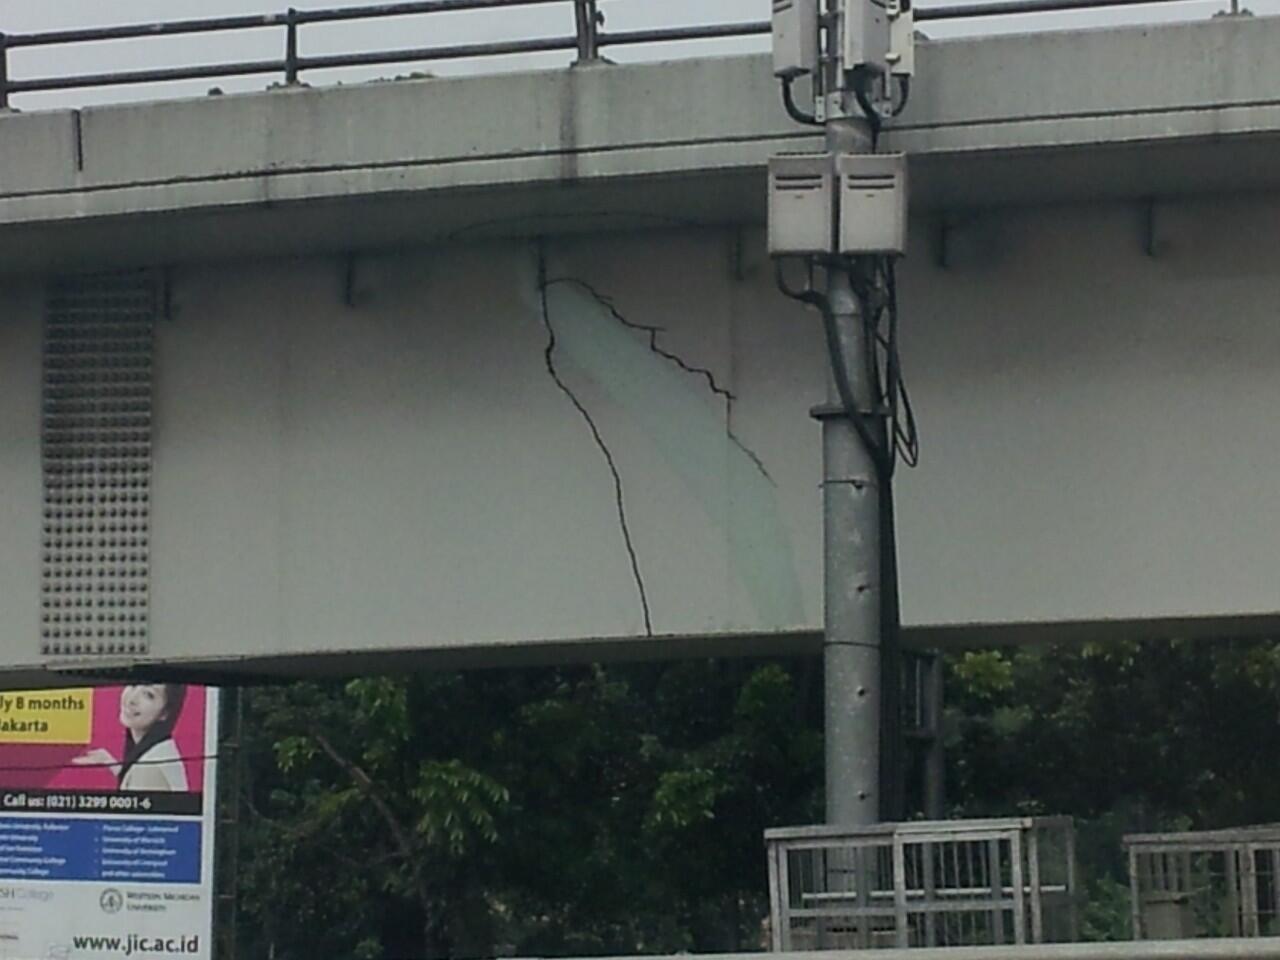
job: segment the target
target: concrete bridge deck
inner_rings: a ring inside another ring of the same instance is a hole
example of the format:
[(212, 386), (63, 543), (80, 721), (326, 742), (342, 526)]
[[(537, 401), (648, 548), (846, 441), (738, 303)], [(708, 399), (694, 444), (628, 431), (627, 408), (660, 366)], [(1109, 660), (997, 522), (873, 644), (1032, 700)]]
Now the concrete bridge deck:
[[(0, 116), (0, 680), (11, 686), (59, 681), (45, 668), (84, 670), (85, 662), (41, 656), (41, 344), (46, 280), (53, 273), (121, 266), (162, 267), (165, 306), (156, 327), (149, 651), (141, 657), (94, 658), (91, 666), (223, 674), (813, 648), (822, 619), (818, 431), (807, 412), (822, 399), (825, 367), (817, 324), (776, 292), (762, 242), (764, 163), (772, 152), (817, 144), (783, 114), (764, 58), (739, 58), (398, 83)], [(1239, 17), (1194, 24), (924, 43), (914, 100), (887, 144), (910, 152), (915, 188), (912, 252), (903, 267), (904, 358), (924, 431), (924, 463), (898, 486), (905, 627), (913, 643), (1259, 633), (1280, 626), (1280, 417), (1280, 284), (1272, 251), (1280, 216), (1280, 20)], [(549, 375), (550, 362), (589, 412), (615, 459), (634, 540), (637, 574), (619, 541), (618, 497), (585, 424)], [(660, 329), (662, 349), (714, 379), (678, 370), (626, 321)], [(539, 308), (538, 256), (557, 283)], [(642, 618), (636, 587), (647, 588), (652, 624)]]
[[(0, 116), (0, 271), (339, 250), (490, 236), (648, 226), (763, 222), (763, 165), (774, 152), (814, 148), (821, 138), (785, 117), (766, 57), (748, 56), (626, 66), (604, 64), (536, 73), (372, 84)], [(962, 210), (985, 206), (1266, 190), (1280, 183), (1274, 152), (1280, 137), (1280, 19), (1236, 17), (1197, 23), (924, 42), (919, 51), (920, 74), (907, 111), (887, 136), (885, 147), (910, 153), (916, 212)]]

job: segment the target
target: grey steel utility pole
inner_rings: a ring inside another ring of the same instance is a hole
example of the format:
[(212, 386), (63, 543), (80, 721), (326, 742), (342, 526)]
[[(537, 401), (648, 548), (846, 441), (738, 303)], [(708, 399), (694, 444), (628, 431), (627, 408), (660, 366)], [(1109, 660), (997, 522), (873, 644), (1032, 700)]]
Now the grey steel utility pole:
[[(821, 416), (823, 471), (825, 816), (832, 825), (863, 825), (881, 820), (882, 657), (880, 496), (876, 462), (843, 409), (843, 400), (833, 372), (828, 371), (828, 414)], [(866, 373), (873, 344), (867, 343), (860, 305), (845, 270), (827, 271), (827, 296), (839, 335), (839, 343), (856, 402), (869, 411), (877, 401)], [(833, 155), (867, 152), (871, 140), (865, 119), (829, 119), (825, 126), (826, 149)]]
[[(828, 380), (829, 407), (821, 413), (823, 462), (825, 745), (825, 794), (827, 823), (858, 826), (880, 820), (881, 680), (882, 630), (881, 626), (880, 495), (875, 461), (842, 409), (842, 400), (833, 375)], [(858, 402), (870, 410), (874, 402), (870, 383), (856, 372), (866, 370), (869, 347), (864, 338), (859, 303), (844, 271), (829, 273), (826, 293), (840, 334), (839, 342)]]
[[(869, 290), (855, 288), (855, 270), (903, 253), (906, 199), (905, 167), (900, 157), (861, 158), (874, 152), (876, 130), (889, 111), (893, 80), (900, 79), (904, 93), (912, 65), (909, 4), (891, 0), (773, 0), (774, 73), (783, 81), (784, 103), (794, 119), (824, 127), (826, 153), (775, 157), (770, 166), (770, 249), (776, 258), (803, 257), (811, 285), (799, 293), (788, 286), (780, 259), (778, 280), (784, 292), (822, 310), (831, 362), (826, 406), (815, 411), (823, 430), (825, 744), (827, 822), (840, 826), (878, 822), (887, 809), (886, 796), (896, 796), (884, 774), (896, 766), (896, 696), (883, 688), (884, 666), (897, 660), (884, 644), (896, 640), (896, 586), (886, 608), (885, 560), (892, 562), (892, 531), (881, 531), (894, 448), (894, 433), (878, 372), (876, 328), (865, 315)], [(804, 77), (811, 84), (814, 108), (809, 115), (796, 105), (792, 84)], [(891, 268), (875, 273), (891, 286)]]

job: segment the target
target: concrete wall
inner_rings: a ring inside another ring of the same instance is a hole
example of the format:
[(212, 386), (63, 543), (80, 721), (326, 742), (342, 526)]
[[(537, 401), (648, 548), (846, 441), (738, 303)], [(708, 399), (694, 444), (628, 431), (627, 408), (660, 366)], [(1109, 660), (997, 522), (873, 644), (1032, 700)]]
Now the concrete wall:
[[(681, 230), (548, 239), (546, 318), (537, 290), (537, 250), (529, 240), (443, 246), (357, 257), (348, 290), (346, 261), (327, 257), (194, 265), (173, 270), (173, 316), (158, 329), (151, 650), (156, 657), (194, 663), (295, 654), (488, 647), (489, 663), (518, 658), (524, 648), (611, 638), (635, 644), (647, 634), (608, 462), (557, 377), (589, 414), (614, 463), (654, 635), (674, 638), (662, 652), (701, 650), (697, 637), (813, 636), (821, 621), (818, 428), (806, 411), (821, 399), (825, 363), (816, 319), (777, 294), (758, 229)], [(1106, 204), (984, 212), (938, 236), (922, 223), (901, 278), (906, 366), (925, 443), (921, 468), (902, 472), (899, 490), (904, 617), (917, 638), (1016, 636), (1035, 625), (1122, 620), (1209, 631), (1280, 623), (1280, 487), (1270, 479), (1280, 470), (1280, 285), (1265, 238), (1280, 228), (1280, 196), (1156, 205)], [(0, 282), (0, 664), (37, 662), (39, 470), (38, 452), (39, 282)], [(548, 320), (558, 341), (547, 369)]]
[[(518, 241), (358, 260), (351, 308), (343, 304), (344, 263), (324, 260), (178, 272), (173, 326), (162, 331), (155, 492), (155, 650), (195, 622), (219, 645), (223, 636), (252, 637), (272, 650), (300, 651), (317, 644), (380, 648), (644, 635), (640, 597), (620, 530), (614, 479), (586, 421), (550, 375), (533, 247)], [(770, 480), (726, 433), (726, 404), (702, 375), (688, 373), (649, 348), (646, 335), (623, 325), (585, 288), (565, 281), (548, 288), (548, 316), (558, 341), (553, 360), (557, 374), (590, 414), (622, 478), (623, 502), (656, 634), (799, 630), (816, 610), (817, 555), (792, 541), (816, 535), (811, 463), (792, 462), (791, 427), (810, 434), (800, 381), (818, 362), (775, 299), (732, 279), (729, 235), (676, 233), (547, 245), (550, 276), (581, 278), (615, 302), (628, 321), (663, 326), (660, 345), (731, 389), (760, 358), (757, 337), (789, 344), (788, 376), (759, 378), (733, 413), (734, 433), (779, 474)]]

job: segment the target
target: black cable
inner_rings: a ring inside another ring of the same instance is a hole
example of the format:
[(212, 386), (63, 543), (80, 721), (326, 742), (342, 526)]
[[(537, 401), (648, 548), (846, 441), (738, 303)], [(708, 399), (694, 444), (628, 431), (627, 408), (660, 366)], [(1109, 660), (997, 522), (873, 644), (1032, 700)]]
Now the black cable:
[(811, 288), (801, 291), (796, 291), (786, 285), (781, 260), (776, 263), (776, 274), (780, 290), (787, 296), (805, 304), (817, 307), (823, 318), (823, 329), (832, 366), (832, 370), (842, 408), (854, 427), (862, 442), (878, 463), (884, 453), (884, 445), (877, 442), (873, 432), (866, 422), (866, 413), (858, 408), (849, 374), (844, 362), (844, 354), (840, 341), (838, 324), (828, 298)]
[(777, 286), (784, 295), (791, 299), (806, 302), (805, 295), (813, 291), (811, 286), (802, 291), (791, 288), (786, 281), (784, 267), (785, 259), (779, 256), (775, 261), (775, 278)]
[[(865, 373), (875, 405), (875, 411), (883, 418), (890, 413), (885, 387), (886, 377), (881, 374), (879, 354), (876, 347), (885, 306), (883, 298), (878, 297), (878, 259), (872, 259), (870, 277), (863, 278), (859, 273), (856, 262), (849, 266), (848, 273), (850, 284), (859, 302), (859, 315), (863, 322), (864, 361), (866, 365)], [(884, 442), (884, 452), (888, 459), (882, 467), (891, 476), (893, 469), (892, 452), (887, 433)]]
[[(857, 102), (870, 127), (871, 152), (876, 152), (886, 116), (871, 99), (870, 86), (874, 79), (872, 72), (864, 68), (859, 68), (854, 71), (853, 82), (853, 91)], [(910, 77), (895, 77), (900, 92), (899, 99), (888, 111), (888, 117), (895, 118), (901, 115), (905, 110), (909, 101), (911, 88)]]
[[(880, 758), (880, 782), (885, 785), (881, 795), (881, 817), (892, 822), (905, 816), (902, 723), (899, 688), (901, 668), (901, 611), (893, 476), (897, 458), (899, 433), (897, 399), (902, 389), (897, 344), (897, 315), (896, 282), (892, 257), (870, 258), (870, 277), (862, 278), (851, 268), (850, 281), (860, 301), (864, 330), (872, 371), (872, 387), (883, 412), (877, 424), (883, 454), (876, 458), (879, 491), (878, 506), (881, 581), (880, 638), (883, 745)], [(880, 360), (874, 355), (883, 352), (883, 375)]]
[(855, 98), (867, 121), (870, 130), (871, 152), (876, 152), (880, 133), (884, 118), (871, 100), (868, 88), (872, 75), (865, 67), (858, 67), (853, 72), (853, 90)]
[(784, 106), (789, 116), (798, 123), (816, 126), (825, 126), (822, 122), (818, 121), (814, 115), (802, 111), (795, 102), (793, 88), (794, 76), (783, 76), (782, 81), (782, 98)]
[(897, 77), (900, 93), (900, 97), (899, 101), (892, 111), (890, 116), (895, 117), (900, 116), (906, 108), (909, 101), (911, 88), (910, 77), (905, 76)]
[(888, 256), (863, 259), (871, 264), (871, 277), (866, 279), (851, 265), (847, 270), (848, 277), (861, 305), (866, 340), (869, 346), (867, 369), (872, 391), (890, 427), (888, 432), (895, 456), (888, 466), (891, 473), (899, 458), (909, 467), (917, 466), (919, 457), (918, 429), (913, 406), (902, 375), (898, 330), (898, 308), (894, 260)]
[[(101, 762), (75, 763), (69, 761), (59, 764), (21, 765), (0, 765), (0, 773), (53, 772), (67, 770), (109, 769), (120, 765), (120, 761), (112, 762)], [(161, 765), (174, 762), (201, 762), (219, 760), (220, 754), (180, 755), (176, 758), (157, 760), (138, 759), (133, 766), (144, 766)], [(73, 792), (79, 788), (68, 788)], [(48, 788), (60, 790), (64, 788)]]
[(917, 424), (911, 399), (901, 372), (901, 361), (898, 344), (898, 310), (895, 263), (893, 259), (886, 257), (883, 266), (885, 277), (890, 328), (886, 350), (889, 386), (893, 392), (890, 402), (892, 412), (893, 444), (896, 457), (900, 457), (908, 467), (913, 468), (919, 464), (919, 438)]
[(881, 477), (879, 504), (880, 534), (881, 605), (880, 609), (882, 694), (891, 701), (883, 707), (882, 717), (888, 717), (883, 734), (890, 744), (889, 750), (881, 750), (881, 782), (889, 785), (888, 790), (882, 791), (881, 814), (885, 820), (898, 821), (905, 815), (903, 773), (901, 754), (903, 747), (901, 712), (898, 690), (901, 666), (901, 610), (894, 496), (891, 476)]
[(901, 388), (901, 400), (906, 420), (906, 428), (900, 433), (895, 434), (895, 449), (902, 460), (908, 467), (915, 468), (919, 463), (919, 442), (916, 421), (910, 398), (904, 384)]
[(828, 351), (831, 356), (834, 377), (844, 410), (876, 464), (878, 472), (883, 472), (882, 461), (891, 454), (885, 443), (876, 437), (873, 425), (868, 423), (869, 411), (863, 411), (858, 408), (847, 369), (843, 359), (843, 347), (840, 341), (838, 323), (827, 299), (821, 296), (823, 317)]
[[(878, 473), (888, 479), (893, 473), (893, 432), (876, 428), (875, 419), (886, 415), (884, 378), (880, 376), (874, 350), (867, 351), (868, 379), (872, 387), (872, 394), (877, 400), (876, 409), (862, 410), (856, 400), (849, 371), (845, 363), (838, 322), (827, 297), (810, 286), (803, 290), (792, 288), (786, 281), (783, 257), (775, 261), (775, 276), (780, 291), (790, 298), (817, 308), (822, 316), (825, 341), (841, 406), (875, 463)], [(874, 287), (850, 269), (849, 280), (858, 301), (868, 344), (876, 343), (875, 319), (883, 312), (883, 306), (873, 309), (871, 291)], [(812, 269), (813, 258), (808, 259)]]

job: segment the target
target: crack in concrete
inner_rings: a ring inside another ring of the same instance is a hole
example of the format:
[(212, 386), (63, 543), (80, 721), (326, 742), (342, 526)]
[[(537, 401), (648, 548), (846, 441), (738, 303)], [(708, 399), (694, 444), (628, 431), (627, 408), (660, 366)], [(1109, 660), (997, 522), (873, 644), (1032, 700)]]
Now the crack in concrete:
[(558, 388), (569, 400), (588, 426), (595, 443), (605, 460), (613, 479), (615, 500), (619, 524), (642, 609), (646, 636), (653, 636), (652, 618), (647, 592), (627, 517), (621, 476), (613, 455), (589, 411), (561, 377), (555, 364), (556, 334), (550, 316), (547, 298), (547, 289), (554, 281), (547, 281), (545, 254), (540, 245), (538, 251), (538, 284), (542, 321), (548, 337), (544, 352), (544, 360), (548, 374)]
[(731, 442), (750, 459), (761, 474), (771, 485), (776, 487), (776, 483), (759, 456), (738, 437), (727, 423), (732, 411), (732, 403), (736, 398), (733, 393), (719, 384), (710, 369), (691, 365), (678, 355), (667, 350), (658, 343), (658, 336), (665, 328), (632, 321), (623, 315), (612, 298), (600, 292), (588, 282), (574, 277), (558, 277), (545, 281), (544, 288), (560, 283), (576, 286), (590, 295), (622, 325), (647, 334), (650, 350), (686, 372), (705, 379), (711, 393), (724, 398), (726, 409), (726, 432)]

